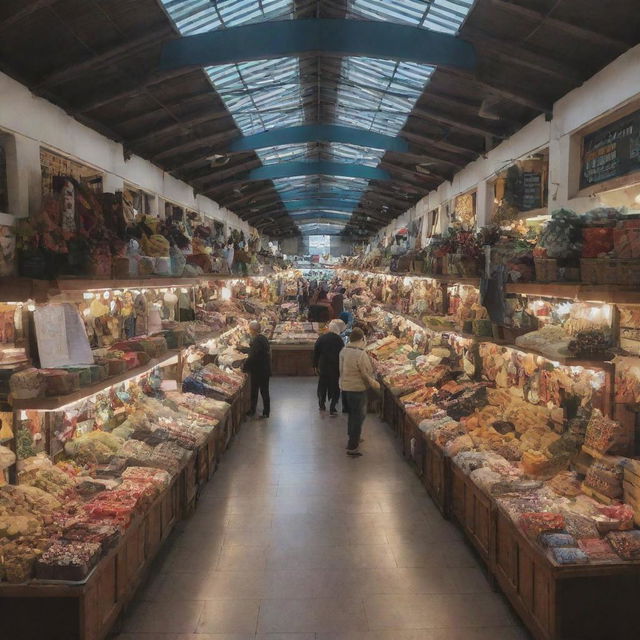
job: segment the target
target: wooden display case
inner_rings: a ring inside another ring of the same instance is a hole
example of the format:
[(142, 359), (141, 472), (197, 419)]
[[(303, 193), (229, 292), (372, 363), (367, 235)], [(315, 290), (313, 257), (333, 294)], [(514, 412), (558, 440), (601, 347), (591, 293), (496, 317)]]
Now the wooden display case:
[(303, 376), (307, 377), (315, 375), (313, 368), (313, 354), (314, 344), (309, 344), (290, 345), (284, 344), (271, 344), (272, 362), (272, 372), (274, 376)]
[(130, 603), (158, 553), (178, 520), (187, 516), (196, 508), (199, 491), (212, 476), (223, 447), (232, 438), (232, 412), (243, 417), (248, 392), (246, 384), (233, 401), (231, 409), (198, 450), (194, 451), (180, 472), (144, 513), (136, 517), (125, 531), (115, 548), (102, 558), (84, 582), (78, 583), (34, 581), (20, 585), (0, 583), (0, 618), (3, 622), (3, 631), (13, 640), (31, 640), (42, 637), (69, 640), (103, 640), (109, 636), (118, 618)]
[(443, 451), (423, 434), (421, 434), (424, 445), (423, 483), (430, 496), (440, 511), (444, 518), (448, 518), (450, 514), (450, 502), (451, 483), (449, 469), (449, 459), (445, 457)]

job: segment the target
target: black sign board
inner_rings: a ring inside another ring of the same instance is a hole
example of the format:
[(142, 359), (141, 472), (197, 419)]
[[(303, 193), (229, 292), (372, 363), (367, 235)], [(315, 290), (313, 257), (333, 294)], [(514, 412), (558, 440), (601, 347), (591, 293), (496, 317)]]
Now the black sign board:
[(543, 207), (542, 190), (542, 174), (533, 172), (523, 172), (521, 185), (522, 187), (519, 210), (523, 212), (529, 211)]
[(640, 110), (631, 114), (588, 135), (584, 136), (582, 156), (580, 184), (581, 189), (640, 170)]

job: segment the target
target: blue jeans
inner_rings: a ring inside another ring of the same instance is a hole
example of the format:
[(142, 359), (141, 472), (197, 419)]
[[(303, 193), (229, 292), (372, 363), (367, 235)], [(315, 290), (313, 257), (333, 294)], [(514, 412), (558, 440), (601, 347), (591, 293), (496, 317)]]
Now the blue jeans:
[(358, 448), (362, 431), (362, 426), (366, 417), (367, 395), (367, 391), (343, 391), (343, 395), (347, 401), (348, 411), (348, 450), (354, 450)]

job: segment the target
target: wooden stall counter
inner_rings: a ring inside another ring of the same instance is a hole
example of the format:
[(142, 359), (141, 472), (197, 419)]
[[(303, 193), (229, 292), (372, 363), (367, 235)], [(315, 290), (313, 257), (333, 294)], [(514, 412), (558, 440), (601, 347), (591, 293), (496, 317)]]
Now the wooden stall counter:
[(314, 376), (313, 363), (313, 356), (314, 344), (278, 344), (271, 344), (272, 362), (272, 374), (275, 376)]

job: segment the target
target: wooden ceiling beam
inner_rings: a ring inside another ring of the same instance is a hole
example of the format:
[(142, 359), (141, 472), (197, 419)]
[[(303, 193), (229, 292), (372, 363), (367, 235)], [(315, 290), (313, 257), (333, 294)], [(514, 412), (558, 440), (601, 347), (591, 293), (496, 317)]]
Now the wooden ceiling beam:
[(513, 41), (497, 39), (479, 29), (472, 28), (467, 25), (463, 29), (461, 37), (470, 41), (478, 47), (481, 52), (486, 51), (496, 55), (503, 61), (507, 61), (511, 64), (532, 70), (547, 76), (552, 77), (574, 87), (579, 86), (585, 80), (584, 73), (553, 58), (530, 50)]
[(0, 31), (4, 31), (11, 27), (20, 21), (28, 17), (39, 10), (52, 6), (57, 0), (34, 0), (19, 10), (0, 21)]
[(222, 110), (218, 112), (210, 110), (186, 118), (182, 118), (178, 121), (160, 128), (155, 129), (144, 135), (132, 138), (130, 144), (137, 146), (145, 146), (156, 142), (168, 136), (172, 136), (178, 133), (186, 134), (191, 133), (190, 129), (193, 127), (225, 119), (229, 120), (229, 126), (233, 128), (235, 133), (235, 137), (240, 137), (241, 133), (237, 129), (232, 117), (227, 110)]
[(404, 181), (420, 189), (431, 190), (435, 185), (437, 186), (443, 181), (447, 180), (447, 178), (433, 174), (431, 174), (433, 177), (410, 170), (385, 161), (384, 160), (380, 163), (379, 167), (388, 171), (388, 172), (402, 176)]
[(218, 184), (222, 180), (236, 176), (241, 173), (245, 173), (253, 169), (261, 166), (261, 160), (257, 159), (233, 166), (223, 171), (218, 171), (208, 176), (204, 176), (189, 180), (190, 183), (197, 185), (200, 191), (207, 194), (214, 191), (217, 184), (221, 188), (229, 186), (242, 180), (231, 180), (227, 181), (222, 184)]
[(194, 72), (194, 68), (184, 68), (175, 70), (163, 72), (153, 73), (132, 83), (128, 88), (115, 93), (111, 93), (94, 96), (85, 102), (75, 107), (76, 111), (83, 113), (89, 112), (95, 110), (108, 104), (145, 93), (154, 85), (187, 75)]
[(165, 41), (174, 35), (172, 30), (168, 25), (163, 28), (125, 42), (110, 48), (101, 53), (74, 64), (53, 72), (42, 78), (36, 83), (37, 87), (56, 85), (76, 78), (89, 71), (93, 72), (100, 67), (118, 62), (130, 55), (133, 55), (155, 44)]
[(253, 192), (247, 194), (239, 198), (233, 199), (229, 202), (228, 207), (237, 207), (245, 203), (249, 203), (257, 197), (259, 201), (262, 194), (271, 194), (274, 198), (278, 195), (274, 187), (270, 184), (270, 185), (259, 189)]
[(515, 3), (510, 0), (491, 0), (493, 5), (516, 16), (538, 22), (542, 25), (547, 25), (559, 31), (587, 41), (609, 47), (616, 50), (621, 53), (627, 50), (633, 45), (585, 27), (571, 23), (565, 21), (551, 16), (546, 13), (537, 11), (520, 5)]
[(469, 73), (464, 70), (450, 69), (441, 69), (442, 73), (450, 75), (470, 83), (476, 84), (486, 92), (490, 94), (526, 107), (541, 113), (552, 113), (552, 103), (534, 96), (524, 93), (519, 90), (499, 85), (492, 81), (478, 74), (479, 72)]
[(406, 128), (401, 131), (399, 135), (409, 141), (415, 147), (419, 149), (429, 149), (434, 147), (453, 154), (464, 156), (458, 161), (467, 163), (476, 159), (480, 154), (479, 150), (454, 144), (447, 140), (429, 136), (406, 130)]
[(413, 116), (415, 117), (440, 123), (479, 137), (483, 139), (488, 135), (505, 140), (509, 135), (500, 129), (491, 126), (483, 122), (478, 118), (474, 119), (470, 118), (453, 117), (450, 113), (423, 106), (415, 106), (409, 117)]
[[(126, 128), (137, 125), (141, 125), (149, 119), (156, 117), (160, 114), (165, 114), (167, 108), (171, 109), (175, 107), (183, 107), (188, 104), (193, 106), (197, 106), (202, 102), (211, 103), (211, 100), (216, 98), (216, 94), (211, 87), (204, 91), (200, 91), (187, 95), (176, 100), (163, 101), (163, 107), (148, 109), (143, 112), (112, 123), (112, 126), (118, 128)], [(131, 135), (137, 137), (142, 137), (143, 133), (149, 130), (149, 126), (145, 125), (139, 132), (135, 132)]]
[[(202, 148), (208, 145), (214, 145), (225, 142), (236, 137), (237, 137), (237, 129), (234, 128), (196, 139), (187, 141), (173, 146), (165, 146), (162, 151), (152, 156), (154, 162), (169, 158), (184, 152)], [(169, 167), (168, 171), (174, 171), (180, 168), (182, 160), (178, 160), (178, 164), (168, 162), (164, 165)]]

